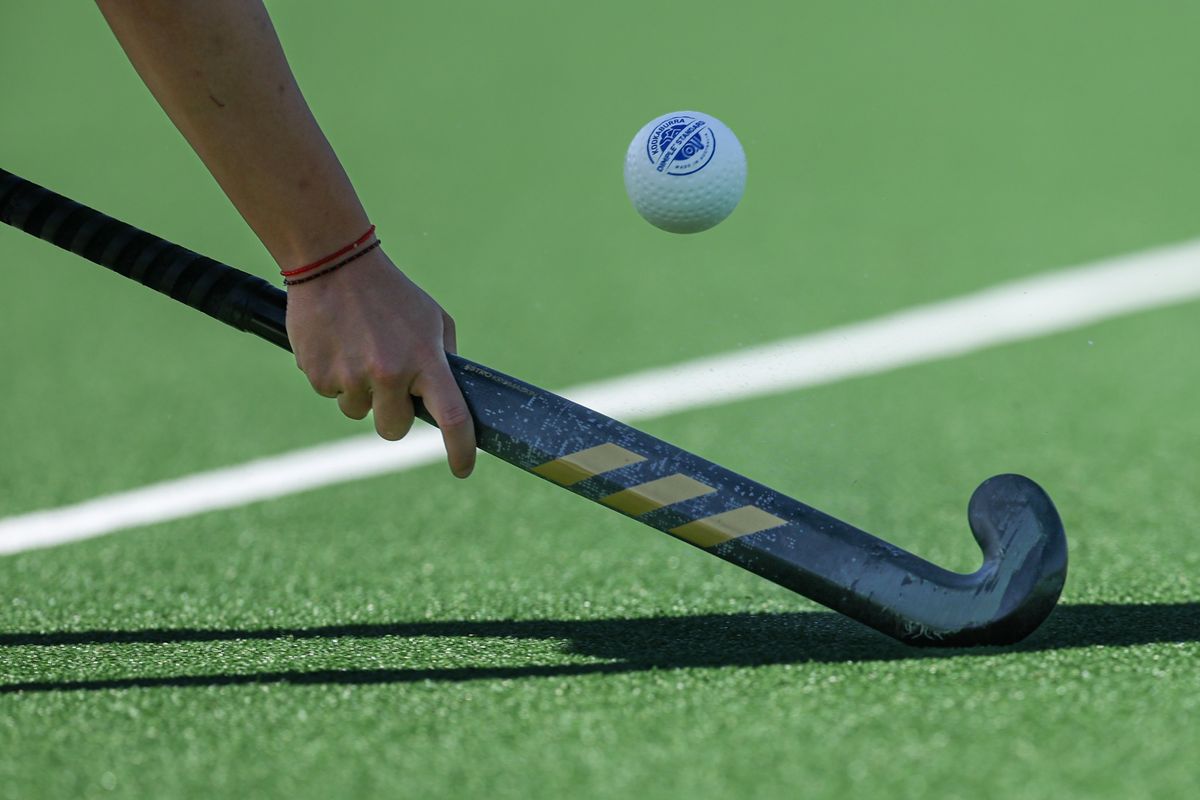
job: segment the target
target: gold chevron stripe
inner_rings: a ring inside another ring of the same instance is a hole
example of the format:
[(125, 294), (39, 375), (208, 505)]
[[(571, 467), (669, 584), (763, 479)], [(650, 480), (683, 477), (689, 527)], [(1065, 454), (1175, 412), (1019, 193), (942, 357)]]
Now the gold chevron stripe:
[(607, 443), (558, 458), (534, 468), (532, 472), (564, 486), (568, 486), (577, 483), (593, 476), (635, 463), (647, 460), (643, 456), (611, 443)]
[(708, 485), (684, 475), (676, 473), (672, 475), (631, 487), (602, 498), (600, 502), (612, 508), (632, 516), (638, 516), (662, 507), (711, 493), (717, 490)]
[(754, 506), (745, 506), (684, 524), (668, 531), (672, 534), (702, 547), (710, 547), (728, 540), (787, 524), (786, 521)]

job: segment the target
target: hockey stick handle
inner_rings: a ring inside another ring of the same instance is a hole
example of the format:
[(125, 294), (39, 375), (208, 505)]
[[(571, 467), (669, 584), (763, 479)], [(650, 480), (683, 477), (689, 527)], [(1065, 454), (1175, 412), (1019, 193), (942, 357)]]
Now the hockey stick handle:
[(0, 221), (83, 257), (243, 331), (247, 331), (290, 351), (285, 325), (286, 294), (264, 280), (160, 238), (8, 172), (0, 168)]

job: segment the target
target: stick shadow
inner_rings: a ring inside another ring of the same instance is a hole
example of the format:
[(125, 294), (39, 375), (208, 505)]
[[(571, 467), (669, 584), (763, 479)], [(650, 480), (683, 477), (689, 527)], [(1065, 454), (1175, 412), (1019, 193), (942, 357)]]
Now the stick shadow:
[(588, 663), (475, 667), (294, 671), (135, 677), (66, 681), (32, 681), (0, 684), (0, 694), (35, 692), (258, 684), (374, 684), (558, 677), (706, 667), (749, 667), (784, 664), (890, 661), (1041, 651), (1098, 646), (1124, 647), (1147, 644), (1200, 641), (1200, 602), (1173, 604), (1085, 604), (1060, 606), (1032, 637), (1012, 647), (919, 649), (900, 644), (830, 611), (586, 620), (445, 621), (258, 629), (164, 629), (38, 633), (0, 633), (0, 647), (148, 644), (173, 644), (193, 642), (344, 638), (486, 637), (564, 641), (566, 652), (604, 660)]

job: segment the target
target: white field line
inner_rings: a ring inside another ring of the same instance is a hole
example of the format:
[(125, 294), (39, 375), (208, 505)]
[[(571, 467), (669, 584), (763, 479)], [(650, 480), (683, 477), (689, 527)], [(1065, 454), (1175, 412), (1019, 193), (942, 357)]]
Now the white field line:
[[(616, 418), (646, 418), (878, 373), (1070, 329), (1138, 311), (1181, 303), (1200, 297), (1200, 240), (1120, 257), (1002, 285), (960, 297), (805, 336), (575, 387), (563, 395)], [(132, 527), (173, 520), (213, 510), (230, 508), (343, 482), (412, 468), (441, 459), (440, 437), (436, 429), (418, 429), (398, 445), (365, 435), (161, 482), (67, 506), (0, 519), (0, 554), (8, 554), (85, 539)]]

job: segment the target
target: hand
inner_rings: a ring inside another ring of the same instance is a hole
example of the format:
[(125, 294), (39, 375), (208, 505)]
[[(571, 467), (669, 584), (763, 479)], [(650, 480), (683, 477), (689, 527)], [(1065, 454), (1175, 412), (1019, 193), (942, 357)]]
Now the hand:
[(475, 464), (475, 440), (473, 423), (444, 353), (457, 351), (453, 319), (428, 295), (402, 273), (378, 248), (333, 273), (289, 287), (286, 324), (298, 365), (319, 395), (336, 398), (345, 416), (361, 420), (373, 409), (375, 427), (380, 437), (397, 441), (408, 432), (415, 416), (411, 396), (419, 396), (441, 430), (450, 468), (457, 477), (466, 478)]

